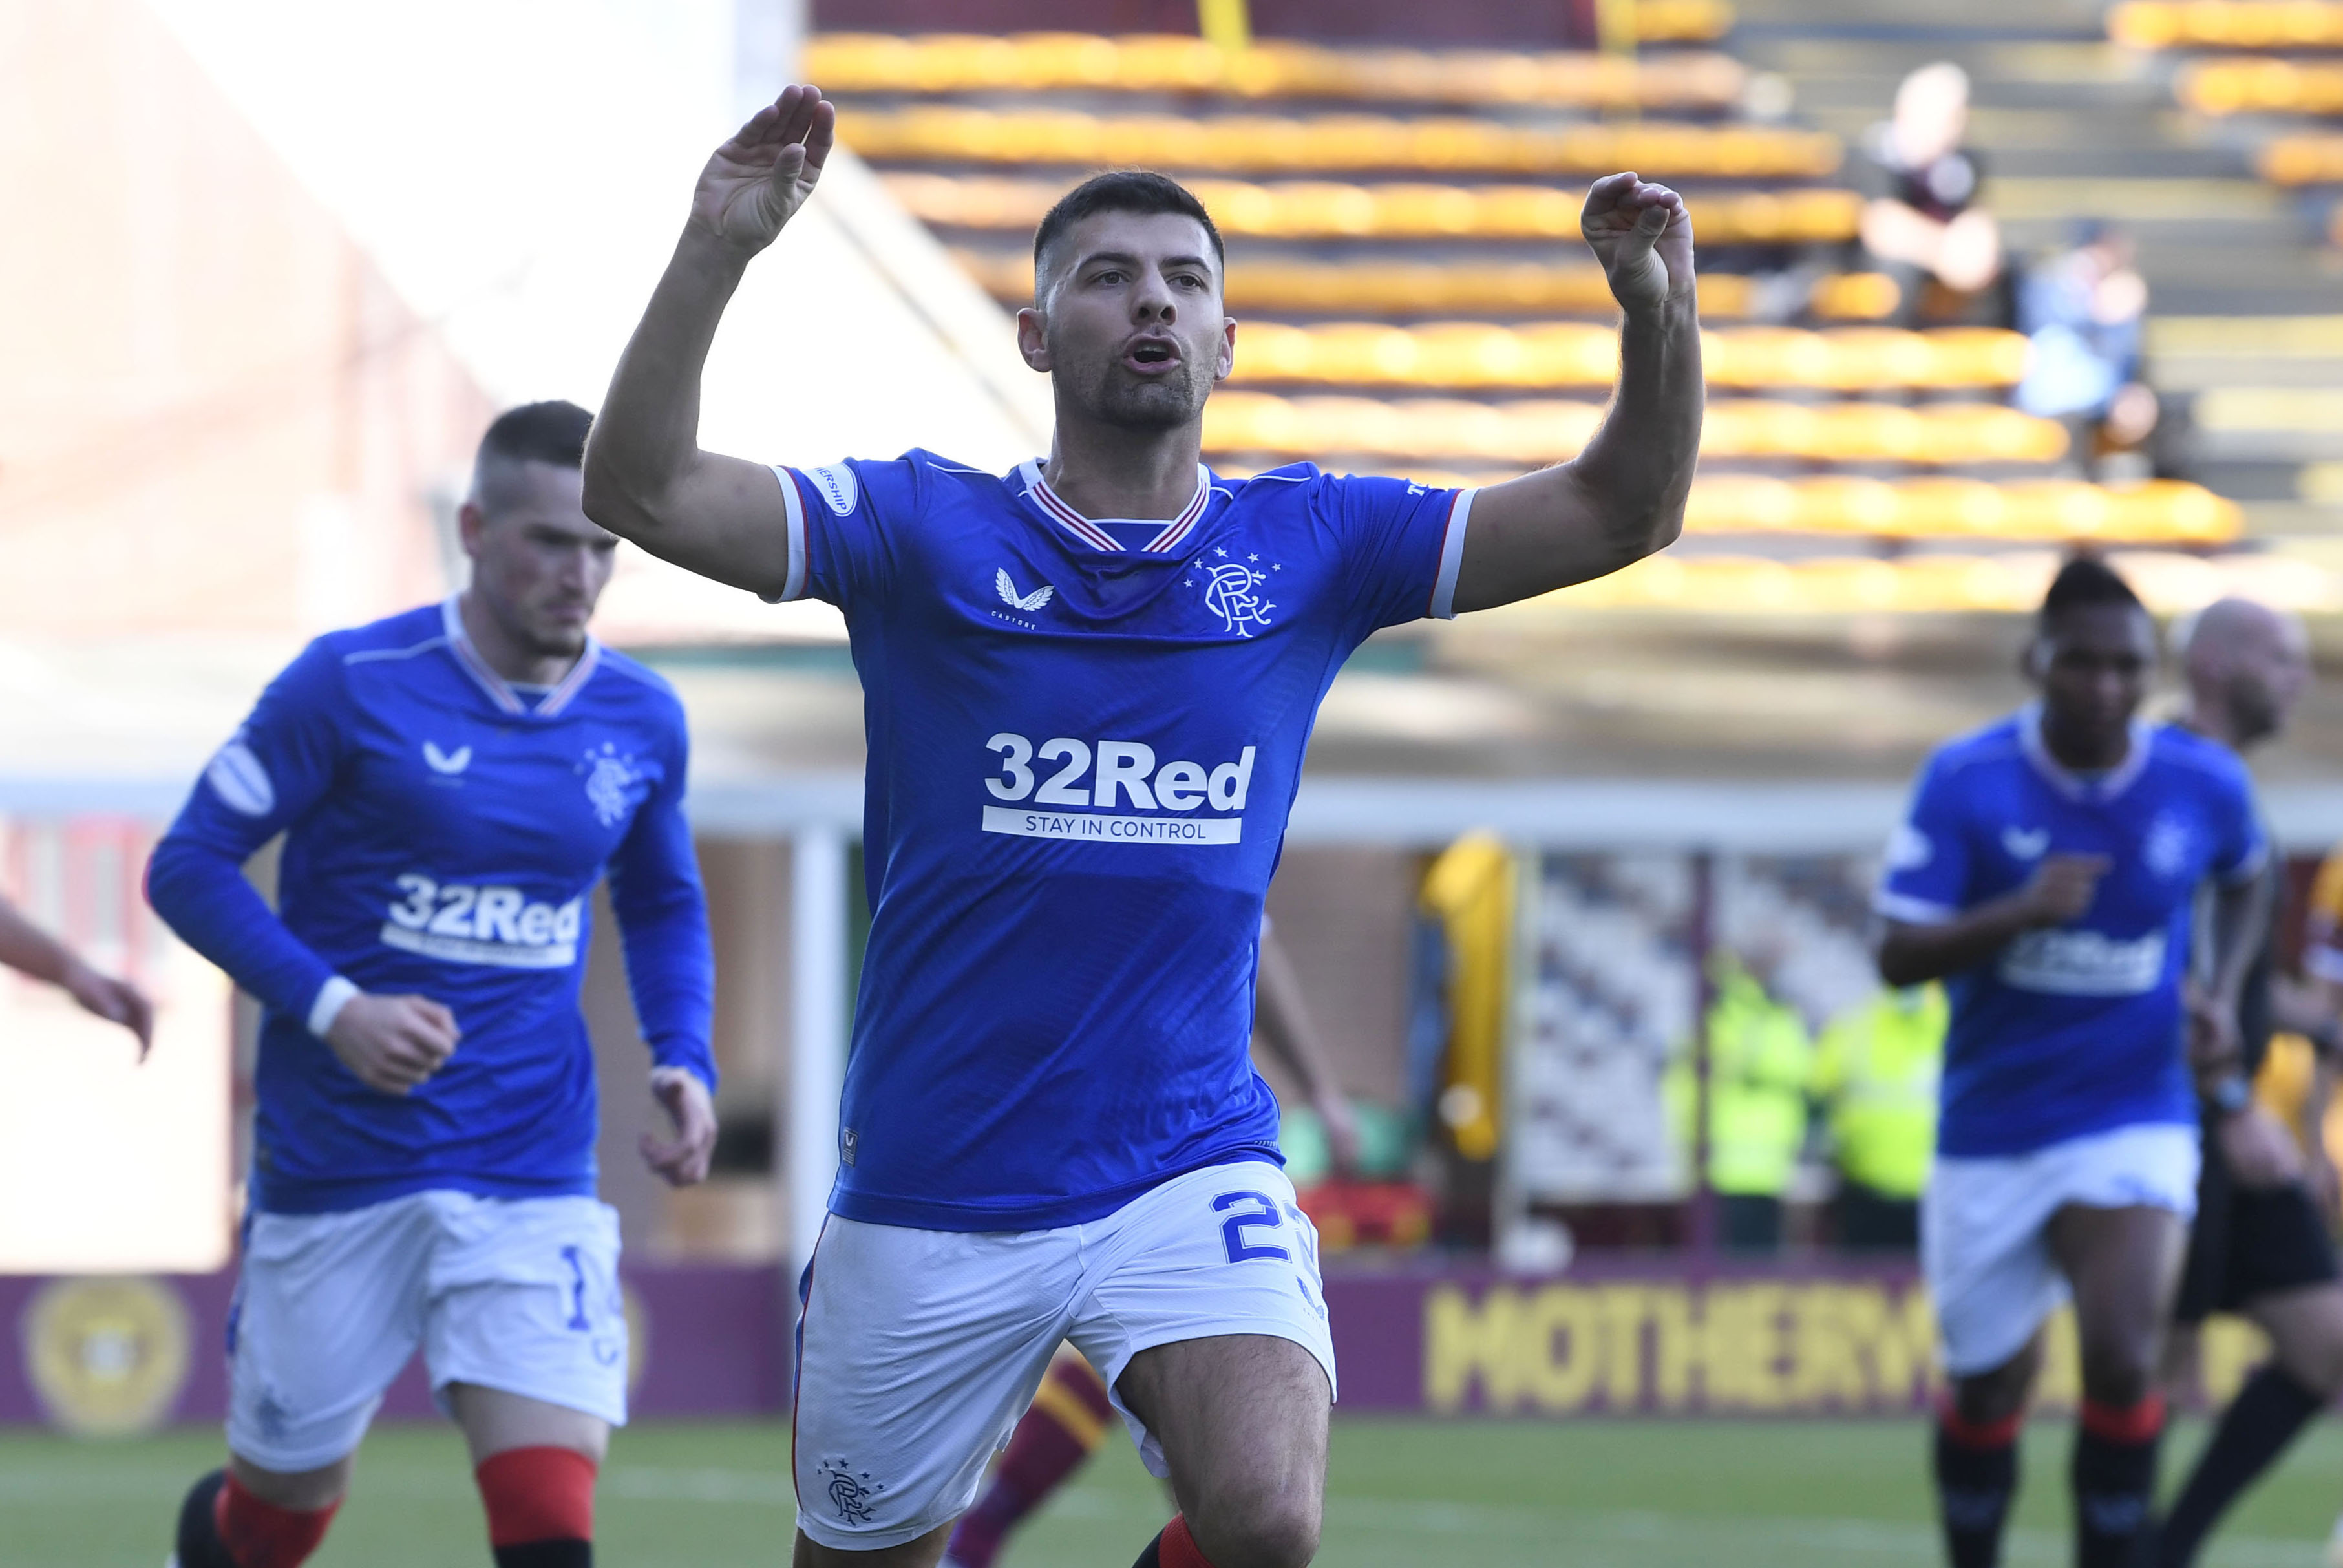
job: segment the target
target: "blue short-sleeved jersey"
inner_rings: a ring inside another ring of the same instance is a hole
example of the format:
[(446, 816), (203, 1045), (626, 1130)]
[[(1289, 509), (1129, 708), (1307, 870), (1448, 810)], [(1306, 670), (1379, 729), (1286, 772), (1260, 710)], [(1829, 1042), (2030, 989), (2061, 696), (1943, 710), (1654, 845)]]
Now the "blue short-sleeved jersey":
[(2194, 896), (2207, 877), (2233, 881), (2258, 875), (2267, 854), (2247, 776), (2236, 756), (2217, 744), (2177, 728), (2136, 723), (2126, 762), (2104, 776), (2077, 776), (2052, 759), (2040, 739), (2037, 708), (1941, 747), (1921, 774), (1907, 819), (1892, 840), (1875, 908), (1892, 920), (1933, 925), (2022, 887), (2047, 853), (2102, 855), (2112, 863), (2084, 915), (2064, 927), (2021, 933), (1991, 962), (1946, 980), (1953, 1012), (1943, 1077), (1939, 1151), (1952, 1157), (2006, 1156), (2126, 1125), (2197, 1121), (2185, 1046), (2181, 983), (2188, 962)]
[(1276, 1157), (1277, 1106), (1248, 1059), (1262, 909), (1319, 702), (1348, 653), (1376, 628), (1449, 612), (1473, 494), (1291, 467), (1241, 482), (1200, 473), (1195, 502), (1171, 521), (1100, 522), (1081, 518), (1051, 490), (1032, 463), (999, 477), (915, 451), (897, 460), (778, 471), (790, 527), (788, 598), (811, 594), (843, 608), (867, 702), (866, 857), (872, 918), (847, 1072), (834, 1212), (860, 1221), (943, 1230), (1036, 1230), (1096, 1219), (1179, 1172), (1237, 1158)]
[[(317, 639), (270, 685), (243, 727), (213, 760), (152, 859), (148, 896), (170, 926), (263, 1004), (252, 1191), (256, 1207), (282, 1213), (345, 1210), (431, 1188), (518, 1198), (593, 1191), (597, 1109), (592, 1051), (578, 1003), (593, 889), (608, 871), (637, 1010), (656, 1063), (687, 1068), (715, 1082), (709, 1046), (713, 974), (704, 900), (682, 805), (688, 747), (682, 708), (663, 679), (594, 643), (561, 684), (534, 699), (500, 678), (469, 646), (453, 600)], [(403, 1098), (368, 1090), (310, 1031), (319, 1000), (353, 985), (365, 992), (423, 994), (449, 1007), (463, 1036), (437, 1075)], [(244, 860), (282, 831), (278, 915), (272, 915), (239, 872)]]

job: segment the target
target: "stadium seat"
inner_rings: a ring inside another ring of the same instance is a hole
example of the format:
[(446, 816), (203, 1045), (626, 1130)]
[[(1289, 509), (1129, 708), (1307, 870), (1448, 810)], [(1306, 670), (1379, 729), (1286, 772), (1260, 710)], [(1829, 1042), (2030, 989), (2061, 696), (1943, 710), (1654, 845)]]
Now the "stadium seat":
[[(1357, 184), (1298, 180), (1262, 184), (1200, 178), (1185, 182), (1208, 206), (1224, 234), (1302, 239), (1359, 237), (1521, 239), (1575, 239), (1582, 196), (1578, 191), (1536, 186)], [(1854, 238), (1862, 201), (1856, 193), (1831, 187), (1778, 192), (1693, 196), (1689, 204), (1702, 245), (1838, 243)], [(948, 227), (1031, 231), (1063, 191), (1062, 182), (890, 171), (886, 185), (909, 211), (926, 222)]]
[(2115, 42), (2135, 48), (2157, 50), (2190, 46), (2245, 48), (2343, 48), (2343, 3), (2328, 0), (2133, 0), (2112, 7), (2108, 15), (2108, 34)]
[(1264, 41), (1243, 50), (1224, 50), (1199, 37), (1169, 35), (1121, 36), (1068, 34), (898, 35), (831, 32), (808, 40), (804, 74), (835, 94), (1077, 89), (1220, 94), (1239, 97), (1346, 99), (1375, 103), (1509, 104), (1593, 108), (1724, 110), (1737, 101), (1747, 75), (1737, 60), (1717, 54), (1662, 54), (1646, 59), (1592, 53), (1330, 47), (1288, 41)]
[[(1583, 315), (1611, 318), (1618, 309), (1604, 274), (1594, 265), (1572, 266), (1466, 260), (1453, 263), (1362, 261), (1251, 262), (1240, 259), (1231, 266), (1225, 286), (1226, 303), (1239, 312), (1342, 313), (1411, 316), (1469, 313), (1523, 317)], [(1894, 279), (1879, 273), (1827, 275), (1814, 283), (1808, 307), (1827, 320), (1877, 320), (1894, 312), (1901, 296)], [(1033, 281), (1029, 252), (955, 248), (954, 259), (995, 298), (1014, 306), (1031, 302)], [(1746, 317), (1757, 304), (1755, 280), (1741, 274), (1708, 273), (1699, 280), (1701, 313), (1707, 321)]]
[[(1385, 400), (1342, 396), (1292, 397), (1232, 389), (1221, 392), (1207, 405), (1204, 437), (1207, 451), (1273, 453), (1297, 457), (1326, 453), (1543, 465), (1576, 455), (1599, 424), (1604, 407), (1594, 402), (1534, 400), (1494, 404), (1437, 398)], [(2068, 438), (2063, 425), (1993, 404), (1946, 404), (1920, 408), (1853, 402), (1817, 405), (1728, 399), (1709, 404), (1701, 448), (1708, 458), (1789, 458), (1930, 465), (2049, 462), (2064, 455)]]
[(2343, 65), (2297, 62), (2284, 59), (2261, 57), (2202, 61), (2184, 68), (2175, 88), (2182, 106), (2211, 116), (2258, 112), (2326, 116), (2343, 113)]
[(1660, 179), (1823, 178), (1838, 169), (1844, 151), (1835, 136), (1787, 128), (1659, 124), (1522, 126), (1463, 117), (1406, 119), (1380, 116), (1105, 116), (1056, 109), (996, 110), (952, 106), (851, 111), (842, 127), (848, 144), (870, 160), (1145, 166), (1236, 173), (1298, 173), (1409, 168), (1429, 174), (1597, 175), (1631, 167)]
[(2295, 186), (2343, 182), (2343, 136), (2297, 135), (2276, 137), (2262, 146), (2256, 155), (2257, 169), (2263, 178), (2281, 186)]
[[(1616, 371), (1617, 339), (1614, 328), (1592, 324), (1559, 323), (1517, 328), (1461, 321), (1402, 327), (1365, 322), (1305, 326), (1251, 322), (1241, 328), (1235, 379), (1257, 381), (1327, 381), (1349, 384), (1503, 387), (1608, 386)], [(1877, 328), (1844, 328), (1824, 331), (1746, 327), (1707, 332), (1702, 337), (1704, 367), (1711, 385), (1735, 387), (1802, 387), (1845, 391), (2003, 387), (2022, 377), (2028, 349), (2023, 335), (1991, 329), (1946, 329), (1925, 333)]]

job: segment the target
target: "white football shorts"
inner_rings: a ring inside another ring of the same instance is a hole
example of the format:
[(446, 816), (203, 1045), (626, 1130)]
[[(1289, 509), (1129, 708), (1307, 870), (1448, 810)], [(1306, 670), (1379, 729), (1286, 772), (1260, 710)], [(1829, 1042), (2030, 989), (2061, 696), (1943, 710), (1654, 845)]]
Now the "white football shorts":
[[(811, 1540), (837, 1550), (876, 1550), (909, 1542), (956, 1518), (972, 1503), (990, 1456), (1007, 1442), (1061, 1342), (1071, 1341), (1113, 1388), (1131, 1359), (1152, 1346), (1212, 1336), (1251, 1334), (1290, 1339), (1312, 1353), (1333, 1390), (1336, 1371), (1317, 1257), (1317, 1236), (1281, 1169), (1246, 1161), (1187, 1172), (1091, 1223), (1031, 1232), (944, 1232), (829, 1218), (802, 1282), (794, 1451), (799, 1525)], [(1116, 1394), (1114, 1400), (1151, 1473), (1168, 1473), (1161, 1444)]]
[(2200, 1152), (2196, 1125), (2148, 1124), (2123, 1127), (2006, 1158), (1939, 1158), (1922, 1202), (1922, 1263), (1937, 1317), (1946, 1372), (1954, 1377), (1978, 1375), (2006, 1364), (2026, 1345), (2044, 1321), (2067, 1299), (2067, 1284), (2051, 1254), (2046, 1231), (2053, 1213), (2064, 1207), (2112, 1208), (2147, 1206), (2167, 1210), (2186, 1221), (2194, 1215)]
[(309, 1215), (255, 1213), (250, 1220), (229, 1326), (229, 1448), (269, 1471), (297, 1472), (322, 1467), (356, 1450), (391, 1382), (419, 1345), (443, 1410), (447, 1384), (459, 1382), (500, 1390), (624, 1423), (628, 1336), (617, 1271), (619, 1240), (617, 1212), (589, 1196), (503, 1200), (432, 1190), (356, 1210)]

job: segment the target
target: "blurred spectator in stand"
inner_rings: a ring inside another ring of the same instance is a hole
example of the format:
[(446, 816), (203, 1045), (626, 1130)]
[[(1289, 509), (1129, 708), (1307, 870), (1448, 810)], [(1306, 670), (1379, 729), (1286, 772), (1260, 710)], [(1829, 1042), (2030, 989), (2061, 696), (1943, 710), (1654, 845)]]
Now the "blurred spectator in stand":
[(2029, 366), (2014, 400), (2023, 412), (2065, 421), (2072, 437), (2071, 456), (2087, 477), (2145, 478), (2151, 463), (2146, 447), (2160, 422), (2157, 397), (2142, 380), (2143, 323), (2148, 298), (2147, 286), (2135, 266), (2131, 237), (2113, 226), (2093, 222), (2079, 226), (2072, 246), (2044, 259), (2028, 271), (2018, 291), (2017, 327), (2030, 337)]
[(1913, 71), (1897, 88), (1892, 117), (1871, 127), (1862, 138), (1855, 173), (1858, 186), (1867, 196), (1859, 230), (1863, 246), (1903, 289), (1898, 318), (1903, 325), (1984, 318), (1997, 326), (2009, 318), (2005, 291), (1995, 286), (2003, 277), (2002, 242), (1995, 218), (1979, 206), (1984, 170), (1977, 155), (1963, 147), (1969, 109), (1969, 78), (1958, 65), (1941, 61)]
[[(1777, 1251), (1783, 1239), (1783, 1202), (1806, 1135), (1813, 1047), (1800, 1012), (1773, 997), (1766, 983), (1778, 965), (1780, 954), (1758, 949), (1740, 957), (1721, 951), (1713, 963), (1716, 989), (1705, 1022), (1708, 1054), (1708, 1185), (1717, 1196), (1720, 1243), (1730, 1251)], [(1697, 1067), (1688, 1049), (1670, 1067), (1664, 1089), (1682, 1147), (1690, 1155), (1696, 1142)]]
[(1813, 1096), (1825, 1119), (1839, 1180), (1834, 1207), (1838, 1246), (1852, 1251), (1917, 1251), (1919, 1201), (1930, 1170), (1935, 1140), (1937, 1093), (1950, 1010), (1941, 985), (1885, 990), (1834, 1020), (1820, 1036), (1814, 1062)]

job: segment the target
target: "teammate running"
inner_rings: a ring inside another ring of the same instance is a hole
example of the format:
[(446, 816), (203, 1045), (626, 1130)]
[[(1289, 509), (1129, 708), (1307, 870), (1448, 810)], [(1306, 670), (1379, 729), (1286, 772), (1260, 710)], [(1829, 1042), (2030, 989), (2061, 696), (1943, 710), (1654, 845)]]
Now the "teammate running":
[[(871, 930), (847, 1073), (831, 1215), (804, 1277), (796, 1438), (800, 1563), (930, 1564), (1063, 1339), (1102, 1372), (1151, 1469), (1170, 1477), (1182, 1511), (1141, 1557), (1167, 1568), (1279, 1568), (1316, 1552), (1333, 1367), (1311, 1231), (1275, 1160), (1276, 1104), (1247, 1060), (1260, 914), (1317, 704), (1348, 652), (1378, 627), (1508, 602), (1616, 570), (1675, 538), (1692, 473), (1702, 400), (1690, 222), (1676, 194), (1619, 174), (1592, 187), (1583, 225), (1625, 311), (1619, 394), (1607, 425), (1572, 464), (1477, 491), (1326, 475), (1305, 463), (1239, 481), (1200, 464), (1202, 405), (1241, 347), (1222, 304), (1222, 246), (1202, 204), (1168, 178), (1135, 171), (1097, 176), (1059, 202), (1036, 234), (1036, 302), (1017, 323), (1026, 363), (1053, 378), (1057, 426), (1051, 453), (995, 476), (924, 452), (819, 468), (771, 467), (698, 449), (698, 379), (725, 304), (748, 265), (810, 196), (833, 137), (834, 112), (811, 86), (792, 86), (716, 153), (702, 174), (681, 240), (620, 366), (586, 457), (588, 515), (679, 565), (777, 599), (817, 596), (843, 608), (866, 693)], [(769, 344), (777, 370), (819, 398), (825, 370)]]
[[(2222, 1415), (2179, 1496), (2157, 1529), (2157, 1562), (2167, 1568), (2189, 1565), (2220, 1515), (2343, 1389), (2343, 1293), (2326, 1217), (2305, 1181), (2300, 1153), (2286, 1128), (2254, 1101), (2252, 1086), (2276, 1028), (2299, 1029), (2332, 1043), (2335, 1012), (2324, 998), (2305, 998), (2274, 984), (2271, 942), (2264, 938), (2240, 998), (2240, 1059), (2212, 1085), (2205, 1110), (2205, 1159), (2177, 1304), (2168, 1382), (2193, 1382), (2198, 1328), (2213, 1312), (2241, 1312), (2269, 1334), (2274, 1357), (2253, 1372)], [(2218, 600), (2187, 622), (2176, 640), (2189, 694), (2187, 727), (2240, 753), (2279, 732), (2311, 674), (2307, 637), (2298, 621), (2247, 599)], [(2309, 1144), (2318, 1149), (2321, 1094), (2306, 1119)], [(2275, 907), (2281, 879), (2264, 878), (2265, 909)]]
[(0, 964), (64, 990), (79, 1007), (97, 1017), (129, 1030), (137, 1040), (142, 1062), (152, 1044), (153, 1011), (151, 1000), (133, 983), (99, 973), (66, 946), (32, 922), (9, 900), (0, 898)]
[[(651, 1168), (679, 1186), (704, 1178), (712, 1144), (711, 959), (703, 894), (681, 810), (688, 744), (680, 704), (662, 680), (587, 635), (617, 543), (581, 513), (578, 467), (589, 416), (573, 404), (544, 402), (507, 412), (486, 433), (461, 523), (473, 583), (451, 600), (317, 638), (266, 691), (246, 723), (216, 757), (151, 863), (148, 892), (166, 920), (263, 1004), (251, 1209), (229, 1338), (228, 1467), (197, 1482), (181, 1511), (178, 1568), (292, 1568), (314, 1552), (347, 1486), (353, 1456), (387, 1386), (420, 1344), (437, 1399), (465, 1430), (499, 1568), (581, 1568), (591, 1562), (592, 1490), (610, 1425), (624, 1422), (628, 1354), (615, 1212), (595, 1200), (596, 1069), (578, 1000), (591, 895), (607, 872), (657, 1096), (678, 1136), (643, 1143)], [(281, 918), (261, 903), (239, 867), (282, 831)]]
[[(2156, 628), (2130, 588), (2105, 565), (2086, 558), (2066, 564), (2049, 588), (2026, 658), (2039, 704), (1938, 749), (1923, 771), (1878, 896), (1882, 977), (1895, 986), (1945, 980), (1952, 1004), (1936, 1171), (1923, 1205), (1922, 1251), (1952, 1389), (1936, 1426), (1934, 1468), (1953, 1568), (1994, 1565), (2016, 1480), (2016, 1442), (2047, 1316), (2071, 1289), (2081, 1344), (2083, 1402), (2072, 1467), (2079, 1568), (2129, 1568), (2150, 1503), (2165, 1404), (2157, 1389), (2157, 1349), (2173, 1298), (2199, 1162), (2190, 1058), (2222, 1062), (2234, 1050), (2237, 1002), (2259, 938), (2264, 844), (2242, 764), (2212, 740), (2136, 718), (2156, 664)], [(2198, 887), (2216, 880), (2209, 987), (2184, 991)]]

